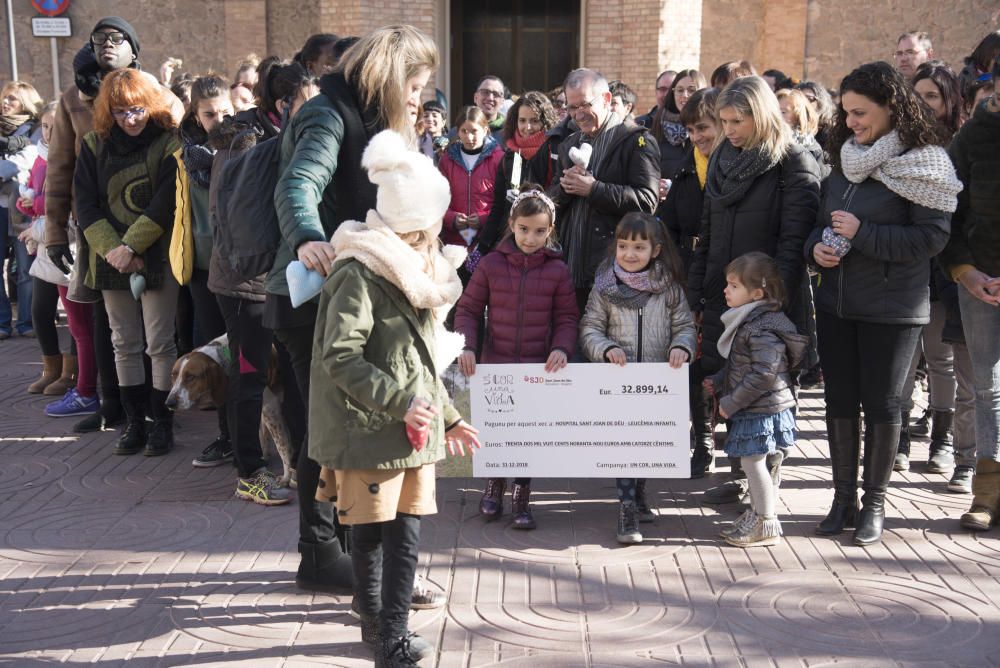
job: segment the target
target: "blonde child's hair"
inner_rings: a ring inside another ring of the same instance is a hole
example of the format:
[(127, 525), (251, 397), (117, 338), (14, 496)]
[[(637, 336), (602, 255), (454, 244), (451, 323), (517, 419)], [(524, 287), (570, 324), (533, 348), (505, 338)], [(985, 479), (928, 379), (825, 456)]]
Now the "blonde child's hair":
[(785, 289), (776, 262), (764, 252), (754, 251), (737, 257), (726, 266), (725, 273), (727, 277), (731, 275), (736, 276), (740, 283), (749, 290), (760, 289), (764, 292), (765, 298), (783, 304), (786, 298)]
[(412, 248), (424, 259), (426, 272), (434, 279), (435, 273), (435, 265), (434, 258), (435, 254), (439, 252), (440, 244), (439, 238), (436, 234), (432, 234), (430, 230), (420, 230), (399, 234), (398, 235), (401, 240)]
[(792, 114), (794, 119), (791, 125), (792, 129), (805, 135), (814, 136), (818, 130), (819, 122), (817, 113), (803, 92), (796, 89), (784, 89), (777, 91), (776, 96), (779, 102), (787, 98), (792, 103)]

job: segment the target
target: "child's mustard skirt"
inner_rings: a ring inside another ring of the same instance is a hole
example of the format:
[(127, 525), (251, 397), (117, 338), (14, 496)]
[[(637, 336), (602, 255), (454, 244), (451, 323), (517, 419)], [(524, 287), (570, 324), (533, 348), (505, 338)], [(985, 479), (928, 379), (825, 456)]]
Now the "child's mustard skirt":
[(400, 513), (422, 516), (436, 513), (436, 485), (434, 464), (429, 464), (416, 468), (388, 470), (381, 469), (363, 470), (334, 470), (322, 467), (316, 497), (317, 501), (334, 503), (340, 523), (347, 525), (377, 523), (393, 520)]

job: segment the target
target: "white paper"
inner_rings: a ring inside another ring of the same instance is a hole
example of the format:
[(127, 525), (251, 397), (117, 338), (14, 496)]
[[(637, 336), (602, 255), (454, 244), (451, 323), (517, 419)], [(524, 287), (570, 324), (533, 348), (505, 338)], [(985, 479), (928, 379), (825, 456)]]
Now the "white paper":
[(514, 153), (511, 180), (511, 185), (515, 188), (519, 188), (521, 181), (522, 166), (523, 160), (520, 153)]
[(472, 422), (479, 430), (483, 447), (474, 455), (474, 474), (479, 477), (524, 476), (613, 478), (617, 477), (686, 478), (690, 476), (688, 378), (688, 365), (673, 370), (667, 363), (618, 365), (574, 363), (555, 373), (546, 373), (543, 364), (478, 365), (470, 383)]

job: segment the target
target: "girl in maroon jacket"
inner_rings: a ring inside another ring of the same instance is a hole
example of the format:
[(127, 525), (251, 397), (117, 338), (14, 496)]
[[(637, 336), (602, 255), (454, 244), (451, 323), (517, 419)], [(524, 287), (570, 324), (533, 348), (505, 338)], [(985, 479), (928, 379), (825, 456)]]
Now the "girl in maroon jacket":
[[(507, 237), (478, 266), (458, 303), (454, 322), (455, 330), (465, 336), (466, 348), (459, 358), (459, 368), (467, 377), (475, 374), (480, 326), (487, 308), (489, 315), (480, 361), (484, 363), (545, 363), (546, 372), (554, 372), (564, 367), (575, 350), (579, 313), (568, 267), (562, 260), (554, 235), (555, 207), (537, 184), (525, 184), (512, 206)], [(536, 525), (529, 506), (530, 478), (515, 478), (512, 492), (513, 527), (520, 529), (534, 529)], [(502, 501), (506, 485), (505, 478), (489, 478), (480, 505), (480, 513), (489, 521), (502, 516)]]

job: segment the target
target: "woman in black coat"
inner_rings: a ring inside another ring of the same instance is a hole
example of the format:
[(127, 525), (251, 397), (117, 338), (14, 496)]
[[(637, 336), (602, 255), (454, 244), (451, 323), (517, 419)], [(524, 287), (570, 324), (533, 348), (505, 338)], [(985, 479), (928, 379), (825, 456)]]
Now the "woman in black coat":
[[(723, 291), (726, 285), (725, 268), (733, 259), (751, 251), (762, 251), (775, 259), (787, 294), (794, 300), (806, 272), (800, 249), (814, 223), (820, 195), (820, 167), (811, 154), (792, 140), (791, 132), (781, 115), (777, 100), (763, 79), (754, 76), (735, 79), (720, 94), (716, 106), (719, 123), (724, 135), (713, 152), (708, 166), (702, 221), (688, 277), (689, 301), (702, 325), (702, 355), (692, 371), (699, 379), (717, 372), (724, 363), (715, 346), (724, 329), (720, 317), (727, 308)], [(740, 492), (737, 484), (720, 487), (706, 500), (718, 502), (733, 501)], [(796, 304), (785, 304), (788, 315), (798, 312)]]
[[(944, 249), (949, 237), (951, 213), (955, 210), (961, 185), (944, 148), (932, 114), (897, 70), (883, 61), (862, 65), (841, 82), (841, 108), (829, 142), (834, 168), (825, 183), (820, 214), (805, 246), (806, 256), (820, 268), (820, 280), (815, 294), (820, 357), (825, 381), (826, 416), (835, 491), (831, 513), (815, 528), (819, 535), (835, 535), (854, 523), (854, 544), (869, 545), (881, 540), (884, 515), (884, 499), (899, 439), (901, 391), (923, 325), (929, 322), (930, 259)], [(863, 409), (865, 422), (862, 509), (857, 511), (858, 464), (860, 447), (859, 416)]]
[[(660, 217), (679, 252), (683, 268), (683, 274), (686, 279), (694, 254), (694, 249), (701, 222), (708, 162), (718, 134), (715, 107), (719, 90), (708, 88), (698, 91), (689, 99), (679, 115), (688, 133), (691, 146), (682, 165), (669, 177), (673, 182), (666, 199), (659, 208)], [(691, 478), (702, 478), (712, 464), (714, 443), (710, 404), (704, 394), (700, 375), (691, 371), (689, 392), (694, 439), (691, 466)]]
[[(549, 131), (557, 124), (559, 118), (545, 94), (531, 90), (518, 99), (507, 114), (503, 129), (504, 155), (498, 167), (496, 178), (495, 196), (487, 221), (479, 238), (476, 250), (472, 252), (473, 264), (481, 257), (492, 251), (506, 230), (512, 201), (506, 196), (509, 190), (516, 190), (524, 183), (537, 183), (548, 189), (555, 173), (555, 159), (561, 138), (549, 135)], [(521, 156), (520, 176), (515, 184), (513, 177), (515, 158)]]

